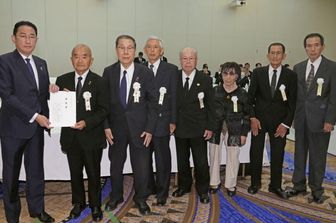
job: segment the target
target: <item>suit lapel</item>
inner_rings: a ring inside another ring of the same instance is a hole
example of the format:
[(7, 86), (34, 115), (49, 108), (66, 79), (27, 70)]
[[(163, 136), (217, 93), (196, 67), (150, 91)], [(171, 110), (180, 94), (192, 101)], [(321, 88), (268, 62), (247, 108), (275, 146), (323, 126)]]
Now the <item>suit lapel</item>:
[(33, 77), (30, 73), (30, 71), (29, 71), (26, 63), (22, 57), (16, 49), (14, 52), (17, 62), (16, 64), (18, 64), (18, 68), (22, 71), (24, 78), (26, 78), (34, 87), (35, 85), (36, 91), (37, 89), (36, 83)]
[(120, 77), (121, 67), (119, 62), (117, 65), (118, 66), (113, 67), (111, 78), (112, 78), (111, 82), (112, 80), (111, 86), (117, 86), (114, 90), (114, 94), (115, 94), (119, 102), (120, 100)]
[(33, 57), (36, 68), (38, 76), (38, 78), (39, 86), (43, 86), (45, 81), (49, 82), (48, 78), (45, 77), (47, 77), (46, 75), (46, 71), (47, 73), (46, 69), (43, 64), (39, 59), (34, 56)]
[[(134, 91), (133, 86), (134, 82), (139, 82), (140, 84), (139, 80), (140, 80), (139, 74), (139, 70), (137, 65), (135, 63), (134, 66), (134, 71), (130, 87), (129, 93), (127, 107), (131, 101), (132, 100)], [(139, 97), (144, 97), (143, 92), (142, 94), (141, 89), (140, 87), (141, 96)]]
[(67, 76), (69, 77), (69, 81), (68, 79), (67, 81), (69, 84), (67, 88), (69, 91), (76, 91), (75, 75), (75, 72), (72, 72), (71, 75)]
[(317, 70), (312, 83), (317, 83), (317, 79), (319, 78), (323, 78), (325, 73), (326, 73), (328, 64), (327, 64), (326, 60), (322, 55), (322, 60), (318, 69), (319, 70)]
[(89, 71), (85, 79), (85, 81), (81, 91), (81, 94), (86, 91), (90, 91), (93, 77), (91, 73), (91, 71)]
[(268, 92), (270, 93), (268, 94), (271, 99), (272, 97), (271, 88), (269, 79), (269, 75), (268, 70), (269, 72), (269, 66), (271, 65), (264, 67), (264, 71), (262, 72), (263, 76), (263, 78), (262, 78), (264, 82), (265, 83), (260, 86), (264, 86), (266, 87)]
[(283, 66), (282, 67), (279, 78), (277, 82), (276, 88), (275, 91), (275, 95), (281, 85), (283, 84), (286, 88), (287, 87), (286, 84), (286, 73)]
[[(317, 71), (316, 72), (313, 79), (307, 92), (308, 93), (312, 91), (312, 90), (316, 88), (315, 87), (317, 84), (317, 79), (319, 78), (323, 78), (325, 73), (327, 69), (327, 66), (325, 58), (322, 57), (322, 59)], [(304, 74), (306, 74), (306, 70), (304, 70)], [(304, 79), (305, 80), (304, 83), (306, 83), (306, 80)], [(306, 65), (307, 67), (307, 64)]]
[(164, 65), (162, 61), (161, 61), (157, 70), (155, 77), (156, 83), (161, 83), (162, 78), (163, 80), (164, 74)]
[(306, 69), (308, 61), (307, 59), (306, 61), (305, 61), (300, 64), (298, 64), (297, 69), (296, 69), (298, 85), (300, 85), (303, 90), (304, 88), (304, 93), (308, 92), (306, 90)]

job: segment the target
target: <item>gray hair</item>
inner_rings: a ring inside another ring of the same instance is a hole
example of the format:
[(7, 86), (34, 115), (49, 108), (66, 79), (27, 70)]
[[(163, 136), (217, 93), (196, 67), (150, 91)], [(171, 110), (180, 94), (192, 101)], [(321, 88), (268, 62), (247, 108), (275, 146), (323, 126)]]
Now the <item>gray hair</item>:
[(180, 58), (182, 57), (183, 53), (187, 51), (191, 51), (191, 53), (195, 54), (196, 59), (198, 57), (198, 53), (196, 49), (191, 47), (186, 47), (182, 49), (179, 54)]
[(147, 39), (146, 44), (147, 46), (147, 42), (151, 40), (157, 40), (158, 41), (161, 48), (163, 48), (163, 42), (159, 37), (155, 36), (149, 36)]

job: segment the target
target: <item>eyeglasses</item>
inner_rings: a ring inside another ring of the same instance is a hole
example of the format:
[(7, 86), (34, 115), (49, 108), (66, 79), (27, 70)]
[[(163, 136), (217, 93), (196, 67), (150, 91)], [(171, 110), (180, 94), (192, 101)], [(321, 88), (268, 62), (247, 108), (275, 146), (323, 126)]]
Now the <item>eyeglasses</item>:
[(233, 72), (222, 72), (222, 75), (226, 76), (231, 75), (229, 76), (237, 75), (237, 73)]
[(275, 51), (272, 51), (268, 53), (273, 56), (283, 55), (282, 54), (284, 53), (280, 51), (273, 52)]

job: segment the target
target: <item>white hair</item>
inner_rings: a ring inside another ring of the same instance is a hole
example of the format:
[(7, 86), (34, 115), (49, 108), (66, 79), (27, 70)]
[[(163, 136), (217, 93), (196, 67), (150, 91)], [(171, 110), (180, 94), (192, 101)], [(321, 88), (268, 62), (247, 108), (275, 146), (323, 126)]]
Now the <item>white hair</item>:
[(194, 53), (196, 58), (198, 57), (198, 53), (196, 49), (191, 47), (186, 47), (182, 49), (179, 54), (180, 58), (181, 58), (186, 51), (190, 51), (193, 55)]
[(149, 36), (146, 42), (146, 45), (148, 41), (153, 40), (157, 40), (158, 41), (161, 48), (163, 48), (163, 42), (159, 37), (155, 36)]

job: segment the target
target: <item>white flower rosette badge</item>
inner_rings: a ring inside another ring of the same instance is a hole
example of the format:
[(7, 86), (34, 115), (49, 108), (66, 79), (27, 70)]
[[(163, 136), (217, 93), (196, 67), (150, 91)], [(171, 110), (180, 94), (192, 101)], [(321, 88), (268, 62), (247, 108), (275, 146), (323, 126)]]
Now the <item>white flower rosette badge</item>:
[(233, 112), (238, 112), (238, 102), (237, 104), (238, 100), (238, 97), (237, 96), (233, 96), (232, 95), (231, 100), (233, 103)]
[(159, 100), (158, 104), (162, 105), (164, 100), (164, 95), (167, 93), (167, 89), (164, 87), (160, 87), (159, 92), (160, 96), (159, 94)]
[(139, 82), (134, 82), (133, 87), (134, 92), (133, 95), (134, 99), (134, 103), (139, 103), (139, 99), (141, 95), (140, 90), (141, 86)]
[(280, 91), (282, 96), (283, 101), (287, 101), (286, 91), (285, 93), (286, 86), (283, 84), (281, 84), (279, 88)]
[(85, 105), (86, 111), (91, 111), (91, 108), (90, 99), (92, 96), (90, 92), (89, 91), (85, 91), (83, 94), (83, 97), (85, 101)]
[(199, 94), (198, 92), (198, 97), (200, 105), (201, 110), (203, 107), (204, 109), (204, 99), (203, 101), (204, 97), (204, 92), (200, 92)]
[(318, 78), (317, 81), (318, 86), (317, 89), (317, 96), (321, 96), (322, 94), (322, 86), (324, 82), (324, 79), (322, 78)]

